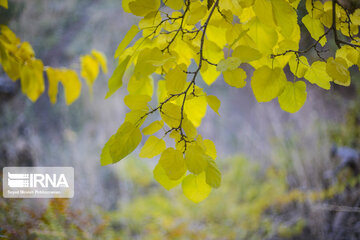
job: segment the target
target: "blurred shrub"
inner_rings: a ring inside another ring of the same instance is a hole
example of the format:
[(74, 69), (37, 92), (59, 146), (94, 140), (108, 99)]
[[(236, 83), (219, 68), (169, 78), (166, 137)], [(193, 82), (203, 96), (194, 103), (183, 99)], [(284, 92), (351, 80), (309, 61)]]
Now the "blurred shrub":
[(119, 173), (121, 181), (129, 193), (119, 199), (119, 208), (114, 211), (106, 211), (98, 207), (93, 206), (87, 211), (80, 212), (69, 207), (70, 201), (63, 199), (54, 199), (49, 202), (45, 211), (39, 211), (24, 205), (22, 200), (0, 199), (1, 225), (0, 234), (6, 239), (48, 239), (52, 240), (73, 239), (255, 239), (289, 239), (302, 234), (307, 224), (306, 217), (301, 210), (301, 204), (315, 204), (331, 198), (344, 191), (346, 186), (351, 187), (359, 183), (359, 179), (354, 179), (350, 181), (342, 181), (326, 189), (307, 191), (294, 188), (290, 189), (287, 183), (285, 171), (271, 167), (264, 170), (260, 165), (249, 161), (242, 157), (235, 157), (222, 162), (220, 166), (224, 174), (222, 187), (212, 193), (207, 200), (196, 205), (184, 197), (180, 188), (168, 192), (152, 180), (150, 164), (138, 159), (127, 159), (125, 167), (120, 168)]

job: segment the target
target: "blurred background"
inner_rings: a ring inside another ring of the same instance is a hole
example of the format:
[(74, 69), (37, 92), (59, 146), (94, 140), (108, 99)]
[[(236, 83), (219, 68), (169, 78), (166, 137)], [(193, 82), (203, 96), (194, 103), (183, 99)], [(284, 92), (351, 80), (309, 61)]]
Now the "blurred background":
[[(232, 88), (226, 85), (221, 77), (211, 87), (201, 83), (207, 93), (215, 95), (221, 100), (220, 117), (209, 108), (199, 131), (205, 138), (213, 140), (216, 144), (220, 169), (222, 173), (222, 186), (212, 192), (206, 200), (198, 204), (192, 203), (183, 196), (180, 185), (171, 191), (164, 190), (153, 178), (152, 169), (157, 159), (138, 159), (137, 152), (113, 166), (100, 166), (99, 158), (103, 145), (122, 123), (127, 111), (123, 101), (126, 91), (126, 86), (109, 99), (104, 100), (107, 89), (107, 80), (111, 75), (112, 71), (106, 76), (102, 75), (94, 84), (94, 94), (92, 99), (84, 83), (80, 99), (70, 106), (66, 106), (61, 92), (57, 104), (51, 105), (46, 93), (35, 103), (30, 102), (21, 92), (19, 82), (12, 83), (0, 69), (0, 166), (73, 166), (75, 170), (75, 197), (69, 200), (61, 199), (0, 199), (0, 239), (273, 239), (360, 239), (360, 207), (358, 178), (353, 168), (337, 168), (345, 158), (330, 156), (334, 145), (360, 149), (360, 122), (359, 73), (355, 66), (351, 71), (352, 83), (350, 87), (332, 86), (332, 90), (327, 91), (309, 84), (307, 101), (302, 109), (294, 114), (283, 112), (276, 101), (261, 104), (256, 102), (249, 84), (243, 89)], [(0, 24), (6, 24), (24, 41), (30, 42), (39, 58), (48, 66), (80, 69), (78, 58), (92, 49), (103, 51), (107, 57), (110, 70), (114, 69), (113, 53), (132, 24), (137, 23), (138, 19), (122, 10), (120, 1), (110, 0), (31, 0), (11, 0), (7, 11), (0, 9)], [(300, 48), (309, 46), (312, 40), (302, 26), (303, 39)], [(325, 47), (324, 56), (333, 55), (335, 47), (330, 43)], [(303, 1), (299, 8), (301, 18), (306, 12)], [(317, 59), (316, 53), (309, 53), (308, 58)], [(360, 159), (356, 156), (357, 165), (357, 169), (360, 165)], [(248, 73), (252, 71), (248, 66), (244, 66)]]

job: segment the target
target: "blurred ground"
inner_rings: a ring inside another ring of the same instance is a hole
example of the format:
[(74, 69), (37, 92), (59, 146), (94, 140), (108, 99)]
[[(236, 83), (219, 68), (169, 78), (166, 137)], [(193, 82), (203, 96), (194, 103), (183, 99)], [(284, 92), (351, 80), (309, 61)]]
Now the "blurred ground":
[[(182, 196), (181, 189), (165, 192), (152, 178), (152, 168), (154, 161), (137, 160), (136, 154), (111, 167), (101, 167), (99, 163), (100, 152), (104, 144), (121, 123), (127, 111), (123, 102), (124, 88), (108, 100), (104, 100), (109, 75), (96, 80), (92, 101), (84, 84), (80, 99), (68, 108), (61, 97), (56, 105), (51, 105), (45, 94), (36, 103), (32, 103), (21, 94), (16, 84), (11, 86), (13, 94), (0, 99), (0, 166), (38, 165), (43, 166), (73, 166), (75, 170), (75, 197), (69, 201), (57, 201), (29, 200), (0, 200), (0, 209), (7, 212), (0, 219), (0, 235), (17, 237), (9, 239), (26, 239), (29, 234), (21, 229), (27, 229), (33, 234), (28, 239), (77, 239), (120, 239), (287, 239), (340, 239), (347, 234), (355, 239), (359, 239), (355, 231), (360, 223), (359, 213), (355, 211), (339, 216), (337, 212), (325, 207), (319, 208), (319, 204), (337, 204), (360, 207), (354, 200), (359, 195), (354, 187), (341, 188), (333, 194), (325, 195), (317, 202), (290, 195), (293, 189), (309, 193), (325, 191), (323, 173), (338, 164), (329, 160), (329, 151), (332, 143), (360, 148), (358, 118), (359, 100), (356, 80), (360, 77), (355, 70), (352, 78), (354, 83), (351, 88), (336, 87), (330, 92), (308, 85), (308, 99), (305, 105), (298, 113), (290, 114), (281, 111), (276, 102), (260, 104), (256, 102), (249, 85), (242, 89), (229, 88), (221, 79), (205, 89), (208, 93), (218, 96), (222, 103), (219, 117), (209, 109), (198, 132), (215, 142), (224, 179), (222, 187), (211, 194), (208, 200), (198, 205), (192, 204)], [(69, 0), (60, 1), (44, 0), (22, 1), (10, 1), (12, 11), (6, 20), (21, 39), (29, 41), (46, 65), (57, 67), (66, 66), (79, 70), (78, 57), (94, 48), (107, 54), (110, 70), (114, 70), (113, 53), (125, 33), (137, 19), (123, 12), (119, 1), (109, 0), (103, 1)], [(25, 211), (26, 215), (21, 217), (20, 209), (40, 209), (36, 211)], [(284, 203), (279, 203), (281, 198), (286, 199)], [(39, 220), (31, 222), (31, 218)]]

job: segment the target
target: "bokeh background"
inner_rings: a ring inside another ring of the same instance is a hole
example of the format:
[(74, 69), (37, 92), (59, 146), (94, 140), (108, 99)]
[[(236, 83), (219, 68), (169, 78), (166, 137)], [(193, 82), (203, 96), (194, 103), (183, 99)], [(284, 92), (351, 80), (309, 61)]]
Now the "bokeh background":
[[(100, 166), (99, 158), (103, 145), (121, 124), (127, 111), (123, 101), (126, 91), (126, 86), (109, 99), (104, 100), (107, 89), (107, 81), (116, 63), (113, 59), (114, 51), (130, 26), (137, 23), (138, 19), (122, 10), (121, 1), (109, 0), (31, 0), (10, 0), (8, 12), (0, 8), (0, 23), (6, 24), (24, 41), (30, 42), (39, 58), (48, 66), (80, 69), (78, 57), (96, 48), (107, 55), (110, 72), (107, 76), (103, 75), (95, 82), (93, 98), (84, 83), (80, 99), (70, 106), (66, 106), (60, 90), (58, 102), (52, 106), (46, 94), (42, 95), (36, 103), (32, 103), (21, 93), (19, 83), (12, 83), (0, 69), (0, 166), (73, 166), (75, 170), (75, 197), (69, 200), (19, 199), (0, 199), (0, 239), (273, 239), (360, 239), (360, 214), (359, 189), (356, 178), (346, 169), (336, 176), (329, 177), (341, 159), (330, 158), (330, 150), (333, 144), (360, 149), (360, 120), (359, 75), (357, 67), (351, 69), (352, 83), (351, 87), (332, 86), (330, 92), (309, 84), (307, 101), (302, 109), (294, 114), (283, 112), (276, 101), (261, 104), (256, 102), (249, 84), (243, 89), (232, 88), (226, 85), (221, 77), (211, 86), (200, 83), (209, 94), (216, 95), (221, 100), (220, 117), (209, 109), (198, 132), (215, 142), (218, 155), (217, 161), (221, 170), (223, 179), (221, 188), (213, 191), (206, 200), (198, 204), (192, 203), (183, 196), (180, 186), (168, 192), (153, 179), (152, 170), (157, 159), (138, 159), (137, 152), (113, 166)], [(302, 48), (310, 45), (312, 41), (307, 31), (302, 27)], [(330, 43), (324, 49), (324, 56), (333, 55), (335, 47)], [(305, 13), (303, 0), (298, 9), (301, 18)], [(316, 53), (309, 53), (308, 57), (314, 61), (317, 57)], [(351, 8), (356, 2), (344, 1)], [(244, 66), (249, 74), (253, 70)]]

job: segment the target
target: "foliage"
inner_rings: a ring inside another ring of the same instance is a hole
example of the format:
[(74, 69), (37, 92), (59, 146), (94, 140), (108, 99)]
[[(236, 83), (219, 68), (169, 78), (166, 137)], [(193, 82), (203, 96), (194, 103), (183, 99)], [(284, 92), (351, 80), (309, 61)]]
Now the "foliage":
[[(186, 196), (195, 202), (200, 202), (208, 196), (212, 188), (218, 188), (221, 183), (221, 174), (217, 165), (215, 144), (210, 140), (204, 139), (197, 131), (209, 105), (218, 115), (221, 103), (217, 96), (207, 95), (199, 82), (200, 77), (207, 85), (213, 84), (222, 73), (225, 82), (232, 87), (241, 88), (247, 84), (247, 79), (251, 79), (251, 85), (255, 98), (260, 102), (268, 102), (277, 98), (280, 106), (284, 110), (291, 113), (297, 112), (305, 103), (307, 96), (305, 80), (324, 89), (330, 89), (332, 83), (349, 87), (351, 79), (348, 69), (354, 65), (360, 66), (358, 29), (360, 22), (360, 10), (351, 11), (347, 9), (337, 0), (325, 1), (305, 0), (307, 14), (300, 20), (315, 41), (306, 49), (299, 49), (299, 44), (301, 39), (297, 8), (301, 0), (254, 0), (250, 1), (212, 0), (169, 0), (162, 2), (158, 0), (126, 0), (121, 3), (124, 11), (140, 17), (138, 25), (132, 26), (118, 47), (114, 56), (118, 61), (118, 65), (108, 83), (109, 90), (106, 99), (115, 93), (123, 84), (124, 75), (131, 76), (127, 86), (128, 94), (124, 99), (125, 105), (130, 109), (123, 124), (104, 146), (100, 162), (104, 165), (118, 162), (135, 150), (142, 140), (142, 135), (159, 135), (162, 128), (164, 133), (162, 137), (150, 136), (140, 152), (141, 157), (150, 158), (161, 155), (158, 165), (154, 168), (154, 176), (165, 188), (170, 189), (181, 183)], [(45, 67), (41, 60), (35, 58), (35, 54), (29, 42), (21, 42), (7, 26), (0, 26), (0, 62), (8, 76), (15, 81), (20, 78), (22, 92), (35, 102), (45, 89), (43, 74), (45, 70), (49, 84), (48, 94), (51, 102), (56, 103), (59, 81), (64, 87), (66, 104), (70, 104), (79, 97), (81, 89), (81, 82), (76, 72), (69, 69)], [(104, 73), (107, 73), (106, 58), (102, 53), (94, 50), (90, 54), (81, 57), (81, 76), (85, 79), (91, 94), (93, 84), (99, 73), (100, 66)], [(330, 58), (323, 53), (324, 48), (333, 42), (338, 48)], [(140, 130), (147, 117), (157, 112), (162, 120), (156, 120)], [(242, 68), (247, 65), (255, 69), (251, 77)], [(313, 50), (319, 58), (312, 60), (306, 55)], [(288, 78), (284, 70), (288, 65), (292, 76)], [(154, 77), (158, 78), (156, 89), (158, 94), (154, 95)], [(163, 137), (171, 137), (175, 143), (166, 142)], [(0, 5), (7, 8), (7, 0), (1, 0)], [(333, 41), (329, 40), (332, 33)]]
[[(52, 104), (56, 103), (58, 91), (58, 85), (60, 81), (64, 88), (65, 100), (67, 105), (71, 104), (80, 96), (81, 90), (81, 82), (76, 72), (67, 68), (55, 68), (48, 66), (44, 66), (43, 62), (35, 57), (35, 53), (31, 45), (27, 42), (22, 42), (6, 25), (0, 25), (0, 63), (4, 70), (11, 80), (16, 81), (20, 79), (22, 92), (32, 101), (35, 102), (45, 90), (45, 85), (44, 72), (46, 73), (49, 85), (48, 90), (48, 95)], [(86, 81), (86, 82), (92, 94), (92, 85), (98, 76), (100, 65), (103, 72), (107, 73), (106, 59), (103, 53), (93, 50), (91, 54), (85, 55), (81, 57), (81, 75)], [(7, 0), (1, 0), (0, 6), (7, 8)]]
[[(101, 164), (116, 163), (130, 153), (140, 144), (142, 136), (139, 130), (148, 116), (158, 111), (161, 118), (143, 128), (143, 134), (152, 135), (163, 129), (164, 133), (162, 139), (150, 135), (139, 155), (150, 158), (161, 155), (158, 165), (154, 168), (154, 178), (168, 190), (181, 183), (186, 196), (195, 202), (199, 202), (207, 197), (211, 188), (219, 188), (221, 180), (221, 174), (217, 166), (215, 146), (211, 140), (205, 139), (197, 132), (208, 105), (218, 114), (221, 102), (216, 96), (208, 96), (201, 87), (200, 78), (208, 85), (213, 84), (221, 74), (228, 85), (238, 88), (245, 87), (247, 79), (251, 79), (251, 87), (258, 102), (268, 102), (277, 98), (280, 106), (284, 110), (291, 113), (297, 112), (305, 103), (307, 96), (305, 80), (324, 89), (330, 89), (331, 82), (344, 86), (350, 86), (350, 74), (348, 69), (354, 65), (360, 66), (359, 58), (358, 29), (360, 22), (360, 10), (356, 9), (352, 14), (336, 0), (329, 1), (305, 0), (307, 14), (300, 20), (315, 41), (306, 49), (299, 49), (299, 43), (301, 39), (297, 8), (300, 0), (280, 0), (232, 1), (168, 0), (163, 3), (159, 0), (128, 0), (122, 2), (124, 11), (140, 17), (138, 25), (133, 25), (115, 51), (115, 57), (120, 62), (109, 82), (108, 98), (123, 85), (123, 75), (131, 76), (127, 86), (129, 94), (123, 100), (130, 110), (123, 124), (105, 145), (101, 158)], [(332, 57), (325, 58), (323, 47), (333, 42), (338, 48)], [(247, 65), (255, 69), (251, 77), (242, 68)], [(306, 55), (312, 50), (317, 53), (318, 59), (312, 60)], [(154, 82), (153, 77), (159, 78), (156, 89), (157, 94), (153, 96)], [(288, 65), (292, 76), (288, 78), (284, 70)], [(174, 139), (174, 144), (162, 140), (167, 136)], [(152, 99), (158, 100), (154, 106)], [(328, 37), (333, 34), (333, 41)]]

